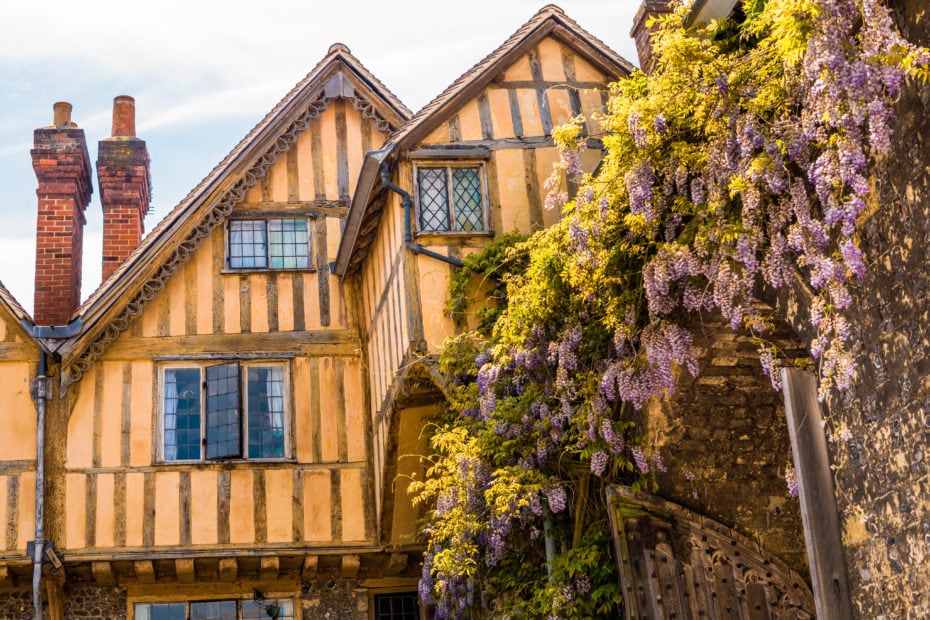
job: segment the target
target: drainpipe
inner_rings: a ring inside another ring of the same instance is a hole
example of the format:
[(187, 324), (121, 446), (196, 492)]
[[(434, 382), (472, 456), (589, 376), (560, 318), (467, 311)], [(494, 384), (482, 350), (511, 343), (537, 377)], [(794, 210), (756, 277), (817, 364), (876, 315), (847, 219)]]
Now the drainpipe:
[(387, 162), (383, 162), (381, 168), (381, 179), (385, 187), (401, 196), (404, 210), (404, 245), (415, 254), (422, 254), (433, 258), (457, 267), (462, 267), (463, 263), (459, 260), (452, 257), (446, 256), (430, 250), (412, 241), (411, 226), (411, 221), (412, 201), (409, 193), (397, 185), (391, 182)]
[(36, 382), (37, 426), (36, 436), (37, 446), (36, 473), (35, 535), (33, 550), (33, 604), (35, 620), (42, 620), (42, 592), (41, 587), (43, 558), (45, 551), (44, 526), (44, 468), (45, 426), (47, 391), (47, 353), (41, 349), (38, 373)]

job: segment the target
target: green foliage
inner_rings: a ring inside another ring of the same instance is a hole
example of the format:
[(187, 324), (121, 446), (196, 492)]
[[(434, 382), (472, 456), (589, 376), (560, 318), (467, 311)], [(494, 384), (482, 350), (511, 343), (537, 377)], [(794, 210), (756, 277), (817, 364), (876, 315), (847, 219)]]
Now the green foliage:
[[(635, 436), (630, 411), (673, 391), (678, 373), (698, 370), (688, 322), (697, 312), (716, 311), (757, 343), (763, 370), (777, 387), (776, 350), (766, 339), (773, 318), (759, 310), (754, 291), (760, 280), (775, 289), (787, 287), (800, 273), (815, 291), (812, 325), (819, 335), (811, 347), (826, 385), (847, 386), (855, 371), (842, 309), (850, 302), (846, 283), (866, 268), (854, 243), (855, 223), (869, 189), (863, 175), (868, 157), (887, 153), (891, 102), (904, 72), (926, 81), (929, 55), (899, 39), (876, 0), (746, 0), (742, 17), (685, 28), (686, 8), (656, 20), (658, 69), (650, 76), (638, 72), (612, 86), (607, 115), (603, 118), (605, 154), (596, 176), (581, 174), (582, 127), (576, 122), (553, 131), (563, 157), (549, 183), (548, 207), (562, 209), (559, 223), (526, 239), (505, 235), (466, 262), (450, 285), (449, 313), (461, 319), (477, 308), (477, 330), (448, 340), (439, 359), (450, 404), (432, 430), (433, 456), (427, 479), (410, 487), (430, 509), (423, 532), (429, 544), (420, 593), (437, 601), (437, 617), (588, 618), (616, 616), (622, 607), (602, 496), (606, 483), (654, 487), (654, 471), (663, 471), (661, 453)], [(547, 559), (546, 538), (557, 551)], [(569, 201), (569, 180), (578, 190)]]
[(469, 311), (474, 311), (478, 319), (477, 330), (479, 334), (488, 335), (507, 302), (506, 295), (506, 283), (511, 274), (521, 272), (525, 267), (527, 256), (526, 252), (519, 244), (527, 238), (516, 232), (499, 234), (481, 253), (468, 256), (463, 261), (463, 266), (454, 272), (450, 280), (447, 310), (452, 317), (465, 317)]

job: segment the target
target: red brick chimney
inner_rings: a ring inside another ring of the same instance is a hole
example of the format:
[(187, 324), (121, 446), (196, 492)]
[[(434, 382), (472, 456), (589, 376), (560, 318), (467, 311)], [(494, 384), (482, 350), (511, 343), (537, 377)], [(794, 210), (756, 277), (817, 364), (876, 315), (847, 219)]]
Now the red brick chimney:
[(651, 17), (663, 15), (671, 12), (670, 0), (644, 0), (634, 18), (630, 35), (635, 41), (642, 70), (646, 73), (652, 72), (653, 64), (653, 56), (650, 36), (653, 30), (646, 25)]
[(102, 278), (106, 279), (140, 242), (144, 229), (143, 220), (149, 209), (151, 186), (148, 154), (145, 142), (135, 137), (135, 103), (133, 98), (125, 95), (114, 99), (111, 137), (98, 142), (97, 174), (103, 212), (103, 233)]
[(59, 102), (54, 105), (54, 125), (37, 129), (34, 133), (34, 147), (31, 151), (33, 166), (38, 182), (38, 205), (35, 271), (35, 289), (34, 320), (37, 325), (66, 325), (80, 303), (83, 230), (85, 223), (84, 211), (90, 200), (92, 189), (91, 166), (84, 133), (70, 119), (72, 105), (65, 102)]

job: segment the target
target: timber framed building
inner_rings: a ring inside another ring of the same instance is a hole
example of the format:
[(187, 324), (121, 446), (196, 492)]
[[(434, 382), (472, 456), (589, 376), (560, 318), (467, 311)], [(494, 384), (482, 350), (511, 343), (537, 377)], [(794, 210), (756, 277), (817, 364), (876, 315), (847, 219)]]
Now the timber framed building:
[[(448, 277), (456, 258), (480, 250), (497, 232), (539, 230), (559, 215), (543, 209), (544, 183), (557, 156), (550, 130), (582, 113), (590, 118), (605, 105), (607, 85), (634, 67), (550, 4), (415, 116), (340, 43), (159, 223), (143, 237), (151, 185), (145, 142), (135, 136), (133, 99), (119, 96), (114, 102), (113, 135), (100, 141), (97, 177), (104, 213), (104, 283), (80, 303), (81, 231), (94, 182), (84, 134), (71, 120), (69, 104), (56, 104), (54, 124), (36, 130), (32, 157), (39, 185), (35, 312), (31, 318), (4, 289), (0, 289), (0, 385), (7, 389), (0, 446), (0, 521), (5, 537), (0, 556), (0, 616), (32, 618), (34, 571), (44, 616), (125, 618), (262, 617), (277, 606), (281, 618), (425, 618), (415, 595), (422, 549), (415, 536), (417, 514), (400, 480), (421, 465), (398, 455), (425, 451), (418, 429), (441, 401), (429, 356), (455, 328), (442, 311)], [(591, 171), (599, 159), (598, 122), (588, 120), (591, 148), (584, 164)], [(44, 425), (36, 426), (36, 409), (44, 410)]]
[[(600, 113), (610, 84), (635, 68), (550, 4), (415, 115), (344, 46), (337, 44), (179, 204), (143, 238), (151, 187), (145, 142), (135, 136), (133, 99), (115, 98), (112, 135), (100, 141), (96, 181), (104, 213), (103, 284), (81, 303), (80, 282), (84, 214), (94, 186), (84, 131), (71, 122), (70, 104), (56, 104), (53, 125), (36, 129), (32, 160), (38, 183), (35, 308), (32, 317), (0, 286), (0, 618), (66, 618), (257, 618), (406, 620), (430, 616), (415, 598), (423, 549), (415, 536), (418, 516), (404, 481), (422, 473), (423, 425), (444, 403), (434, 355), (445, 338), (464, 328), (444, 313), (449, 276), (463, 257), (478, 252), (498, 233), (539, 231), (561, 217), (545, 207), (544, 183), (558, 157), (551, 129), (583, 113), (587, 141), (581, 167), (592, 172), (602, 156)], [(911, 87), (899, 102), (901, 146), (876, 175), (876, 200), (897, 209), (872, 209), (863, 223), (863, 251), (876, 260), (855, 299), (867, 355), (847, 402), (828, 401), (831, 415), (866, 440), (826, 447), (811, 377), (787, 375), (788, 397), (776, 393), (759, 369), (756, 346), (715, 315), (696, 318), (700, 378), (683, 378), (674, 397), (649, 402), (636, 426), (674, 467), (659, 477), (662, 500), (615, 487), (608, 493), (627, 617), (779, 618), (923, 617), (930, 612), (930, 579), (927, 575), (927, 466), (926, 262), (930, 97)], [(645, 0), (632, 29), (644, 67), (650, 68), (648, 17), (668, 10), (668, 1)], [(919, 1), (888, 0), (912, 40), (930, 42)], [(787, 316), (773, 336), (789, 356), (806, 357), (796, 316)], [(738, 6), (737, 0), (697, 0), (694, 19), (721, 17)], [(793, 454), (802, 488), (800, 504), (786, 497), (783, 469)], [(804, 291), (780, 303), (803, 314)]]

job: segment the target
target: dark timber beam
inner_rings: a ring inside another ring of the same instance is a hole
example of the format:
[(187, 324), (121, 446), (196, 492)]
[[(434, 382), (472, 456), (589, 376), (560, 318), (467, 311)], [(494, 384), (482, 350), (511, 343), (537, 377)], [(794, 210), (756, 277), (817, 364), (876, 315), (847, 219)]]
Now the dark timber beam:
[(232, 582), (237, 579), (238, 571), (238, 564), (236, 558), (221, 558), (219, 561), (219, 573), (220, 581), (227, 582)]

